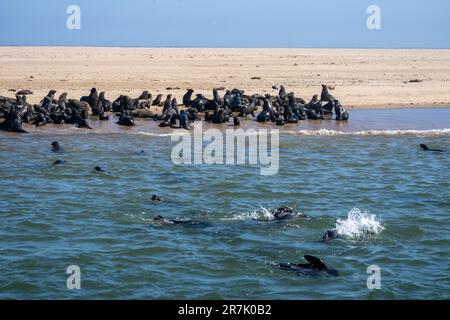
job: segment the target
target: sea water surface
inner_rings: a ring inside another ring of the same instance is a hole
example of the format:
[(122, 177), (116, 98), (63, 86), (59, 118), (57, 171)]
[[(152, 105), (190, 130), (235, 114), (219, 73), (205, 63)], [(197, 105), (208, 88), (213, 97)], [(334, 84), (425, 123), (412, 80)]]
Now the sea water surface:
[[(135, 128), (122, 128), (110, 122), (104, 123), (93, 122), (94, 130), (77, 129), (70, 126), (27, 127), (29, 134), (0, 133), (0, 298), (5, 299), (450, 299), (450, 193), (449, 189), (450, 109), (404, 109), (400, 110), (354, 110), (348, 123), (329, 121), (308, 121), (279, 128), (270, 124), (261, 127), (281, 129), (279, 174), (261, 177), (259, 165), (175, 165), (170, 158), (174, 144), (170, 135), (177, 130), (159, 128), (152, 120), (140, 120)], [(302, 262), (305, 254), (318, 256), (339, 272), (339, 276), (297, 274), (277, 269), (273, 265), (280, 262)], [(285, 205), (294, 207), (299, 214), (290, 221), (279, 222), (268, 219), (267, 210)], [(81, 290), (68, 290), (66, 268), (75, 264), (81, 268)], [(154, 220), (158, 214), (168, 218), (192, 219), (205, 222), (204, 226), (167, 225)], [(367, 267), (377, 265), (381, 271), (381, 288), (376, 291), (367, 288)], [(323, 232), (336, 227), (344, 238), (324, 243), (320, 241)], [(443, 153), (424, 152), (418, 146), (421, 142), (448, 151)], [(62, 153), (51, 153), (49, 144), (57, 139), (65, 149)], [(242, 120), (242, 128), (260, 128), (255, 122)], [(63, 166), (51, 166), (56, 159), (67, 160)], [(151, 201), (153, 193), (164, 200), (158, 204)], [(101, 166), (106, 172), (95, 172), (94, 166)]]

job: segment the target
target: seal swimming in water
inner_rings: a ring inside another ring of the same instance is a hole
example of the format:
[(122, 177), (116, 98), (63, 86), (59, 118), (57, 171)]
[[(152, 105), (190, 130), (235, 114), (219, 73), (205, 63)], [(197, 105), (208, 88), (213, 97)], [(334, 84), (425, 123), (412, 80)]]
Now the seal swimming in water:
[(335, 239), (339, 238), (339, 236), (337, 230), (333, 229), (331, 230), (327, 230), (323, 236), (322, 237), (322, 241), (326, 241)]
[(433, 149), (429, 148), (426, 144), (420, 144), (420, 146), (423, 150), (427, 151), (440, 152), (444, 152), (444, 150), (440, 149)]
[(67, 164), (66, 163), (66, 161), (64, 160), (57, 160), (53, 162), (52, 166), (59, 165)]
[(160, 202), (161, 200), (157, 195), (153, 194), (151, 200), (155, 202)]
[(281, 220), (292, 219), (295, 213), (292, 207), (281, 207), (277, 209), (272, 211), (271, 213), (272, 213), (275, 220)]
[(302, 263), (298, 264), (292, 263), (281, 263), (276, 265), (279, 269), (290, 271), (312, 275), (315, 275), (324, 272), (332, 276), (338, 276), (338, 271), (334, 269), (329, 268), (322, 260), (314, 256), (308, 255), (304, 255), (304, 259), (309, 263)]
[(94, 169), (99, 172), (105, 172), (101, 167), (97, 166), (95, 166)]
[(52, 149), (50, 149), (54, 152), (58, 152), (62, 151), (62, 149), (58, 141), (53, 141), (51, 144)]
[(168, 224), (182, 225), (189, 226), (193, 226), (204, 227), (209, 226), (209, 224), (202, 222), (194, 220), (186, 219), (167, 219), (160, 215), (159, 215), (154, 218), (155, 222), (156, 221), (162, 222)]

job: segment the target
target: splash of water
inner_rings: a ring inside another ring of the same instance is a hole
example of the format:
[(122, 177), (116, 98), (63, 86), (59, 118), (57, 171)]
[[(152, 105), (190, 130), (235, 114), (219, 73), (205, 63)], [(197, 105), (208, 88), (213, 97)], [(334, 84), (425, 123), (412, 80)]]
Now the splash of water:
[[(232, 220), (249, 220), (268, 221), (272, 221), (275, 219), (273, 213), (277, 208), (264, 207), (263, 205), (259, 204), (261, 210), (256, 210), (248, 212), (240, 213), (234, 215), (231, 219)], [(294, 206), (294, 212), (293, 216), (300, 216), (304, 215), (302, 213), (297, 211)]]
[(358, 208), (354, 208), (349, 211), (346, 219), (338, 219), (336, 223), (336, 229), (339, 235), (348, 238), (362, 238), (374, 234), (379, 234), (386, 228), (381, 225), (381, 222), (376, 219), (376, 215), (370, 213), (362, 210)]

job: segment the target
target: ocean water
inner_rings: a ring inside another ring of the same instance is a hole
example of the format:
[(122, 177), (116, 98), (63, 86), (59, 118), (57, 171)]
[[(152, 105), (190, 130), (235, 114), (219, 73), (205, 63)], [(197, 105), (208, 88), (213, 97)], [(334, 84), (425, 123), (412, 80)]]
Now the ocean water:
[[(94, 123), (91, 131), (64, 126), (28, 128), (31, 133), (22, 135), (0, 132), (0, 298), (5, 299), (450, 299), (450, 172), (450, 109), (407, 110), (354, 110), (348, 123), (330, 121), (306, 122), (281, 128), (279, 170), (277, 175), (261, 176), (259, 165), (174, 165), (170, 156), (175, 143), (169, 137), (175, 130), (158, 128), (152, 120), (141, 120), (136, 128), (122, 128), (112, 123)], [(338, 270), (339, 276), (297, 274), (277, 269), (272, 265), (281, 262), (302, 262), (305, 254), (317, 255), (330, 267)], [(287, 205), (294, 207), (298, 213), (292, 220), (281, 222), (268, 219), (267, 210)], [(81, 290), (68, 290), (66, 268), (75, 264), (81, 268)], [(204, 226), (169, 225), (153, 220), (158, 214), (168, 218), (192, 219), (205, 222)], [(381, 290), (367, 289), (367, 267), (377, 265), (381, 271)], [(335, 227), (343, 238), (324, 243), (320, 241), (322, 233)], [(418, 148), (419, 142), (448, 151), (444, 153), (425, 152)], [(51, 153), (49, 144), (57, 139), (65, 149), (62, 153)], [(255, 122), (243, 120), (243, 128), (260, 127)], [(158, 194), (163, 201), (157, 204), (151, 201), (152, 194)], [(64, 166), (50, 166), (57, 159), (67, 160)], [(100, 166), (107, 172), (95, 172), (94, 166)]]

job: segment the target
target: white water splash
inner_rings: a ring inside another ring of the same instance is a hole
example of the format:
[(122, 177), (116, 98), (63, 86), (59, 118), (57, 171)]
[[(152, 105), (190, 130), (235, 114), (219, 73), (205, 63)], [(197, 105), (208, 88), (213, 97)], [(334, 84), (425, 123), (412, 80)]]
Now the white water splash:
[(375, 215), (370, 213), (362, 210), (358, 208), (354, 208), (348, 212), (348, 217), (344, 220), (338, 219), (336, 223), (336, 228), (338, 235), (348, 238), (362, 238), (372, 234), (378, 234), (382, 232), (385, 228), (381, 224), (379, 220), (378, 222)]
[[(267, 208), (259, 204), (261, 210), (256, 210), (254, 211), (241, 213), (233, 215), (233, 217), (229, 220), (252, 220), (267, 221), (271, 221), (275, 219), (273, 213), (271, 213), (277, 209), (278, 208)], [(294, 208), (294, 217), (303, 215), (302, 213), (297, 211)]]
[(444, 129), (418, 130), (410, 129), (412, 130), (375, 130), (353, 131), (339, 131), (326, 129), (312, 130), (286, 131), (281, 132), (297, 135), (314, 136), (374, 136), (380, 135), (385, 136), (400, 136), (404, 135), (423, 136), (445, 136), (450, 135), (450, 128), (446, 128)]

